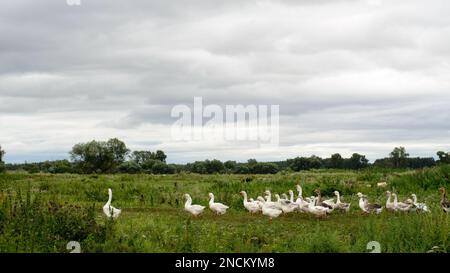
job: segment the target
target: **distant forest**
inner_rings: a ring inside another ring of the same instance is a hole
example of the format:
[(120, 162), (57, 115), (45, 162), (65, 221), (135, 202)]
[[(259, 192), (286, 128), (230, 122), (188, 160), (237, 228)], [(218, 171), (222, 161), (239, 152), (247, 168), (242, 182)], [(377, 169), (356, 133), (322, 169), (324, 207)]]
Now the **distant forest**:
[(216, 159), (200, 161), (186, 164), (166, 164), (167, 155), (162, 151), (130, 151), (124, 142), (116, 138), (106, 141), (94, 141), (76, 144), (70, 152), (70, 160), (61, 160), (32, 163), (12, 164), (6, 164), (2, 161), (6, 152), (0, 147), (0, 172), (9, 171), (25, 171), (31, 173), (54, 173), (107, 174), (120, 173), (137, 174), (141, 173), (156, 174), (192, 173), (207, 174), (223, 173), (236, 174), (272, 174), (282, 171), (291, 171), (295, 172), (314, 169), (345, 169), (354, 170), (372, 167), (406, 169), (404, 168), (415, 169), (429, 167), (444, 163), (450, 163), (450, 152), (437, 151), (438, 161), (431, 157), (410, 157), (404, 147), (395, 147), (388, 157), (376, 160), (372, 164), (367, 160), (365, 155), (354, 153), (348, 158), (344, 158), (338, 153), (333, 154), (328, 158), (323, 158), (316, 156), (300, 157), (274, 162), (259, 162), (253, 158), (244, 163), (233, 161), (221, 161)]

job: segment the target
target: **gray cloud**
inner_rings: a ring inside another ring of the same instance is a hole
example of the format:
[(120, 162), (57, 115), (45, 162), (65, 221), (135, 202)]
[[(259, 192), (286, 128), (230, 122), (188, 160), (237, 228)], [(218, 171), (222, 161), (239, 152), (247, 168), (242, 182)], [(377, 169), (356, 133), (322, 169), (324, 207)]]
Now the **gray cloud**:
[[(445, 0), (419, 1), (352, 0), (346, 1), (210, 1), (119, 1), (83, 0), (80, 7), (68, 6), (65, 1), (43, 1), (17, 0), (0, 4), (0, 139), (0, 143), (7, 151), (7, 161), (62, 158), (74, 143), (97, 138), (122, 137), (132, 148), (165, 149), (174, 163), (214, 157), (241, 160), (252, 157), (268, 160), (306, 154), (328, 155), (333, 152), (348, 154), (355, 150), (366, 154), (372, 159), (386, 155), (394, 145), (405, 145), (419, 155), (433, 155), (437, 149), (449, 149), (450, 87), (450, 16), (450, 5)], [(205, 104), (276, 104), (280, 105), (280, 148), (275, 150), (240, 143), (176, 143), (170, 139), (170, 129), (175, 119), (169, 116), (172, 107), (178, 104), (192, 105), (194, 96), (202, 96)]]

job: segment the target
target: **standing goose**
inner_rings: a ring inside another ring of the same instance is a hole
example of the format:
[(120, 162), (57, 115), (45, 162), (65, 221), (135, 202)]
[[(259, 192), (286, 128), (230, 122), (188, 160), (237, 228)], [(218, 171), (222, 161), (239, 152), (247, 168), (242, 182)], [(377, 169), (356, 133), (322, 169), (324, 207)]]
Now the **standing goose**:
[(441, 192), (441, 199), (440, 204), (442, 209), (447, 213), (449, 213), (450, 211), (450, 203), (446, 198), (446, 191), (444, 187), (442, 187), (438, 190)]
[(298, 185), (297, 183), (296, 188), (298, 192), (298, 198), (302, 198), (303, 200), (302, 192), (302, 188), (299, 183)]
[(262, 210), (262, 214), (268, 216), (269, 216), (270, 221), (274, 218), (278, 217), (282, 212), (283, 211), (279, 209), (272, 204), (268, 204), (266, 201), (263, 205)]
[(334, 209), (334, 199), (330, 199), (328, 200), (322, 201), (321, 193), (320, 189), (316, 189), (314, 192), (317, 194), (317, 198), (315, 198), (315, 201), (317, 206), (322, 206), (328, 208), (332, 210)]
[(350, 203), (346, 203), (342, 202), (341, 203), (340, 194), (338, 191), (334, 191), (334, 195), (335, 194), (337, 199), (336, 202), (336, 208), (340, 209), (341, 210), (345, 210), (343, 211), (348, 212), (350, 208)]
[(297, 204), (299, 212), (306, 212), (309, 204), (310, 203), (303, 199), (302, 192), (302, 187), (298, 184), (297, 183), (296, 188), (298, 192), (298, 196), (295, 202)]
[(363, 212), (368, 213), (374, 212), (377, 214), (381, 213), (383, 208), (381, 205), (375, 203), (373, 204), (369, 203), (366, 196), (359, 192), (358, 191), (357, 195), (360, 199), (359, 200), (359, 206)]
[(243, 195), (244, 199), (243, 204), (246, 209), (251, 213), (258, 213), (260, 211), (260, 207), (259, 204), (254, 201), (252, 202), (248, 202), (247, 197), (247, 193), (245, 191), (241, 191), (240, 194)]
[(290, 213), (294, 211), (298, 208), (298, 205), (294, 202), (293, 201), (293, 191), (291, 190), (289, 190), (290, 198), (289, 200), (284, 200), (286, 201), (280, 200), (281, 208), (284, 213)]
[(105, 215), (109, 218), (111, 218), (115, 219), (121, 214), (121, 210), (111, 206), (112, 196), (112, 191), (109, 187), (108, 190), (109, 198), (107, 202), (103, 207), (103, 211)]
[(265, 200), (262, 196), (258, 196), (256, 201), (255, 201), (259, 206), (261, 212), (262, 210), (262, 208), (265, 202)]
[(193, 215), (196, 216), (197, 216), (204, 212), (205, 206), (197, 205), (192, 205), (192, 199), (190, 195), (186, 193), (184, 196), (186, 198), (185, 209), (187, 211)]
[(213, 193), (209, 193), (209, 197), (210, 199), (209, 204), (209, 208), (218, 215), (222, 215), (226, 213), (226, 212), (229, 207), (221, 203), (218, 203), (214, 202), (214, 195)]
[(273, 202), (271, 199), (271, 192), (268, 190), (265, 191), (266, 197), (266, 199), (265, 204), (269, 206), (274, 206), (279, 208), (279, 204), (278, 206), (277, 202)]
[(411, 194), (411, 195), (413, 199), (413, 203), (414, 205), (417, 209), (418, 210), (424, 212), (429, 212), (427, 205), (424, 203), (419, 203), (417, 202), (417, 198), (416, 194), (412, 193), (414, 194)]
[(390, 191), (386, 191), (387, 198), (386, 203), (386, 209), (391, 211), (395, 211), (394, 203), (391, 201), (392, 195), (392, 193)]
[(318, 217), (324, 216), (331, 211), (329, 208), (321, 206), (315, 205), (318, 199), (318, 197), (314, 197), (311, 201), (308, 206), (308, 212), (317, 216), (320, 216)]
[(414, 207), (414, 205), (413, 204), (409, 204), (402, 202), (398, 202), (397, 194), (396, 193), (392, 193), (392, 195), (394, 198), (394, 204), (393, 202), (394, 210), (397, 211), (401, 211), (406, 212), (411, 211)]

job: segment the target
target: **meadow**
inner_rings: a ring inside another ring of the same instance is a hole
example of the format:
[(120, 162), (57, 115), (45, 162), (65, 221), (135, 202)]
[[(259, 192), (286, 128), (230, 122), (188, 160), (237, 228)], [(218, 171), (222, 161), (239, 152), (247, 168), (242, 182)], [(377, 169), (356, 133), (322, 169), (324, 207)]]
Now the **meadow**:
[[(438, 187), (449, 187), (450, 165), (441, 166), (412, 171), (369, 168), (357, 171), (333, 170), (317, 170), (297, 172), (282, 172), (270, 175), (230, 175), (224, 174), (208, 175), (190, 174), (156, 175), (142, 174), (90, 175), (11, 172), (0, 174), (0, 252), (70, 252), (65, 247), (70, 240), (80, 242), (82, 252), (295, 252), (367, 252), (367, 242), (379, 241), (382, 252), (426, 252), (432, 250), (436, 252), (448, 252), (450, 248), (450, 233), (449, 216), (440, 209)], [(313, 195), (314, 189), (321, 188), (322, 195), (331, 197), (334, 190), (340, 191), (344, 202), (351, 202), (352, 206), (349, 213), (334, 212), (326, 218), (320, 219), (310, 215), (299, 213), (283, 215), (271, 221), (264, 215), (250, 215), (243, 207), (240, 191), (244, 190), (254, 199), (268, 188), (274, 193), (285, 193), (290, 189), (294, 190), (297, 183), (302, 185), (305, 196)], [(397, 192), (401, 200), (407, 198), (412, 193), (416, 193), (420, 202), (425, 202), (430, 209), (431, 213), (397, 213), (385, 211), (379, 215), (363, 215), (358, 207), (357, 192), (367, 194), (371, 202), (386, 203), (385, 190)], [(231, 206), (226, 215), (217, 216), (208, 210), (198, 218), (194, 218), (183, 209), (183, 193), (190, 193), (195, 203), (207, 205), (209, 192), (214, 192), (216, 200)], [(101, 209), (108, 197), (107, 188), (113, 189), (113, 205), (123, 211), (117, 220), (106, 219)], [(377, 182), (387, 182), (387, 188), (378, 187)]]

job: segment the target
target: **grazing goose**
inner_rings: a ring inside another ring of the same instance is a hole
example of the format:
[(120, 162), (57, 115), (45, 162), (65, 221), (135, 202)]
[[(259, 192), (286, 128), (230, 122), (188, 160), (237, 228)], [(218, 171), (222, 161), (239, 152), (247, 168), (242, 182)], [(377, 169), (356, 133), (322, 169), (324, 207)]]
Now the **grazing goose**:
[(243, 195), (244, 199), (243, 204), (246, 209), (251, 213), (258, 213), (260, 211), (260, 207), (259, 204), (254, 201), (250, 202), (248, 202), (247, 197), (247, 193), (245, 191), (241, 191), (240, 194)]
[(109, 218), (111, 218), (115, 219), (121, 214), (121, 210), (111, 206), (112, 196), (112, 191), (109, 187), (108, 189), (108, 193), (109, 197), (107, 202), (103, 207), (103, 211), (105, 215)]
[(337, 199), (336, 202), (336, 208), (341, 209), (339, 210), (343, 210), (347, 212), (348, 212), (350, 208), (350, 203), (346, 203), (342, 202), (341, 203), (340, 194), (338, 191), (334, 191), (334, 193)]
[(190, 195), (189, 194), (185, 194), (184, 197), (186, 198), (185, 209), (187, 211), (193, 215), (196, 216), (200, 215), (204, 210), (205, 208), (205, 206), (197, 205), (192, 205), (192, 199)]
[(360, 199), (359, 200), (359, 206), (363, 212), (368, 213), (374, 212), (377, 214), (381, 213), (383, 208), (381, 205), (375, 203), (373, 204), (369, 203), (366, 196), (359, 192), (358, 191), (357, 195)]
[(393, 202), (394, 210), (396, 211), (400, 211), (407, 212), (412, 210), (413, 208), (414, 210), (414, 206), (413, 204), (409, 204), (402, 202), (398, 202), (397, 194), (396, 193), (392, 193), (392, 195), (394, 198), (394, 204)]
[(229, 207), (221, 203), (214, 202), (214, 194), (212, 193), (210, 193), (208, 194), (210, 199), (209, 204), (209, 208), (218, 215), (222, 215), (226, 213), (226, 212)]
[(442, 187), (438, 190), (441, 192), (441, 199), (440, 204), (442, 209), (447, 213), (449, 213), (450, 211), (450, 203), (446, 198), (446, 191), (444, 187)]
[(386, 191), (387, 198), (386, 205), (386, 209), (390, 211), (395, 211), (394, 203), (391, 201), (392, 195), (392, 193), (390, 191)]
[(417, 209), (418, 210), (424, 212), (429, 212), (427, 205), (424, 203), (419, 203), (417, 202), (417, 198), (416, 194), (412, 193), (414, 194), (411, 194), (411, 195), (413, 199), (413, 203), (414, 205)]
[(320, 189), (316, 189), (314, 192), (317, 194), (317, 198), (315, 198), (316, 205), (319, 206), (325, 207), (330, 209), (333, 210), (334, 208), (332, 204), (334, 204), (334, 199), (331, 199), (323, 201), (321, 199), (321, 193)]

